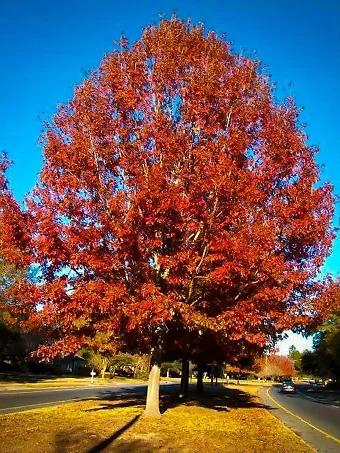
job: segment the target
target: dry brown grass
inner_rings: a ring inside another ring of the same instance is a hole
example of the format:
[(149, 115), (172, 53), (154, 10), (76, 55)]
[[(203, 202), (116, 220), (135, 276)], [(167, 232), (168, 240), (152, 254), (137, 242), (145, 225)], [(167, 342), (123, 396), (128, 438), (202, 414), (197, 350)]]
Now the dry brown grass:
[(144, 397), (131, 395), (127, 395), (120, 399), (86, 401), (3, 416), (1, 421), (0, 442), (0, 451), (10, 453), (97, 453), (104, 450), (103, 441), (111, 437), (118, 437), (108, 441), (104, 452), (137, 453), (165, 452), (170, 453), (220, 452), (227, 453), (309, 453), (313, 451), (298, 437), (261, 406), (255, 394), (259, 387), (247, 386), (245, 393), (244, 388), (235, 386), (231, 389), (216, 388), (199, 399), (192, 397), (180, 402), (174, 394), (163, 398), (162, 406), (165, 411), (160, 419), (141, 417), (128, 429), (124, 429), (125, 425), (136, 416), (142, 414), (144, 403)]

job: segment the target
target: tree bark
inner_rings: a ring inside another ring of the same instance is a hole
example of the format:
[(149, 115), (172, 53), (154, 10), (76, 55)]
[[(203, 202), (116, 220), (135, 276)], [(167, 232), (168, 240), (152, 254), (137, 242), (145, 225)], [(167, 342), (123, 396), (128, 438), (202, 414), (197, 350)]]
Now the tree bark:
[(189, 387), (189, 360), (185, 359), (183, 359), (182, 362), (182, 369), (181, 382), (181, 386), (180, 391), (181, 395), (185, 395), (188, 393)]
[(100, 372), (101, 374), (101, 378), (104, 379), (105, 377), (105, 373), (109, 362), (107, 358), (104, 357), (101, 362), (102, 364)]
[(204, 389), (203, 388), (203, 366), (199, 365), (198, 366), (197, 383), (196, 389), (197, 393), (203, 393)]
[(149, 378), (147, 396), (146, 407), (143, 415), (154, 417), (160, 417), (159, 404), (159, 390), (160, 374), (160, 370), (159, 366), (155, 364), (150, 371)]
[(111, 368), (110, 371), (110, 378), (113, 378), (115, 375), (116, 370), (116, 366), (115, 366)]

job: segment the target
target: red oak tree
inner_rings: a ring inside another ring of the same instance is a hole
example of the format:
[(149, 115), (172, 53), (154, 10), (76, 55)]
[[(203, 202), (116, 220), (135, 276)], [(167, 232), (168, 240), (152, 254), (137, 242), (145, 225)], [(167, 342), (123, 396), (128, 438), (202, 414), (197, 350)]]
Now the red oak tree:
[(316, 150), (307, 144), (294, 102), (290, 98), (280, 104), (275, 101), (268, 77), (261, 75), (261, 63), (231, 52), (230, 46), (213, 33), (174, 18), (146, 28), (142, 38), (131, 46), (123, 38), (115, 51), (105, 56), (97, 70), (75, 90), (73, 99), (58, 108), (43, 137), (44, 163), (38, 184), (27, 201), (30, 218), (30, 253), (42, 272), (35, 308), (30, 304), (32, 324), (52, 327), (56, 341), (40, 349), (41, 355), (75, 351), (85, 344), (93, 344), (99, 336), (120, 349), (125, 345), (158, 351), (168, 336), (180, 347), (190, 348), (190, 342), (183, 346), (183, 341), (194, 337), (196, 342), (206, 333), (213, 332), (223, 350), (246, 351), (247, 347), (261, 347), (275, 340), (278, 333), (300, 323), (310, 308), (306, 301), (314, 295), (313, 281), (331, 248), (333, 233), (331, 226), (334, 204), (331, 185), (319, 183), (319, 174), (314, 158)]
[(256, 361), (254, 369), (258, 369), (258, 373), (260, 376), (269, 377), (279, 376), (282, 377), (295, 376), (296, 372), (293, 361), (290, 359), (288, 357), (276, 354), (271, 355), (262, 357), (262, 358)]

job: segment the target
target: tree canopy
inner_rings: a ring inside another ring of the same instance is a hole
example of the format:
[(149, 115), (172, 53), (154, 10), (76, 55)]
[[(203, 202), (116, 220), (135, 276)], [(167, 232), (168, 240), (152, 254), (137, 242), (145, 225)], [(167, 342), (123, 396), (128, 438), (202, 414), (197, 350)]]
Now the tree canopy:
[(230, 45), (214, 33), (174, 18), (145, 29), (140, 40), (130, 46), (124, 37), (113, 52), (105, 55), (99, 66), (75, 91), (72, 100), (59, 107), (42, 138), (44, 161), (38, 184), (26, 200), (27, 210), (23, 214), (10, 196), (4, 177), (7, 161), (2, 160), (1, 222), (8, 241), (6, 255), (14, 261), (35, 262), (40, 271), (40, 283), (16, 295), (21, 304), (29, 309), (29, 323), (49, 327), (54, 341), (41, 347), (40, 354), (50, 355), (75, 351), (103, 337), (118, 350), (128, 347), (143, 350), (160, 349), (166, 340), (169, 347), (204, 350), (200, 338), (212, 338), (219, 351), (235, 350), (236, 355), (253, 348), (261, 348), (275, 340), (280, 332), (302, 322), (311, 311), (311, 302), (320, 285), (312, 284), (331, 247), (334, 235), (331, 225), (334, 207), (332, 188), (328, 183), (321, 184), (314, 157), (316, 149), (310, 146), (298, 118), (298, 109), (290, 97), (280, 104), (275, 100), (273, 88), (260, 63), (232, 52)]

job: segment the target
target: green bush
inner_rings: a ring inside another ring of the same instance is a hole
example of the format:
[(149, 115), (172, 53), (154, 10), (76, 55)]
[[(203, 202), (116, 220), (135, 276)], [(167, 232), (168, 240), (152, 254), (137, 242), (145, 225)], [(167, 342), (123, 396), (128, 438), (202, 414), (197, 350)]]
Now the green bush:
[(137, 370), (134, 376), (135, 378), (140, 379), (147, 381), (149, 377), (149, 372), (148, 372), (144, 370)]

